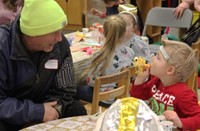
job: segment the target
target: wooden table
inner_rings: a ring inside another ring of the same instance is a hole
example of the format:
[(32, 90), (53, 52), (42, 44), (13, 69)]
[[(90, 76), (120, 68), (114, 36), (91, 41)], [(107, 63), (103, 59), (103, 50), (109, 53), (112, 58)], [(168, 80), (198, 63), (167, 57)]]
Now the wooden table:
[(51, 121), (44, 123), (39, 124), (22, 129), (21, 131), (78, 131), (91, 131), (95, 128), (96, 120), (97, 120), (94, 116), (88, 115), (84, 116), (81, 116), (65, 118), (52, 121)]
[[(87, 55), (86, 52), (80, 51), (75, 51), (77, 52), (72, 52), (72, 55), (74, 67), (74, 74), (76, 85), (78, 86), (84, 83), (85, 83), (86, 77), (87, 76), (83, 77), (82, 78), (82, 74), (90, 64), (90, 61), (91, 55)], [(81, 43), (76, 43), (79, 44)]]
[[(90, 59), (92, 55), (93, 54), (89, 55), (87, 53), (82, 51), (81, 48), (87, 47), (91, 46), (92, 47), (91, 43), (94, 44), (98, 44), (98, 40), (95, 38), (88, 37), (84, 37), (83, 40), (82, 40), (78, 42), (74, 40), (73, 41), (71, 47), (70, 45), (73, 60), (74, 68), (74, 73), (76, 85), (78, 86), (86, 82), (86, 78), (87, 77), (83, 77), (85, 80), (83, 79), (81, 79), (82, 74), (90, 64)], [(76, 32), (68, 34), (67, 34), (64, 36), (68, 39), (73, 38), (71, 37), (75, 38), (76, 34)]]
[[(22, 129), (19, 131), (91, 131), (95, 130), (96, 131), (100, 128), (102, 123), (100, 123), (99, 119), (103, 119), (103, 115), (85, 115), (83, 116), (79, 116), (64, 118), (51, 121), (45, 123), (41, 123), (36, 125), (30, 126)], [(180, 131), (176, 128), (173, 128), (172, 131)]]

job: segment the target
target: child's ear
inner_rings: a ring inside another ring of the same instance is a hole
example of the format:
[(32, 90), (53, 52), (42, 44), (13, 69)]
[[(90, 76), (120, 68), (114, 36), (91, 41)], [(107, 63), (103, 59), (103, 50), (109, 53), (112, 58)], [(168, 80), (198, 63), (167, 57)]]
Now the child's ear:
[(134, 25), (133, 32), (140, 36), (141, 34), (141, 33), (137, 25)]
[(137, 25), (133, 25), (133, 32), (136, 32), (137, 30)]
[(167, 71), (167, 74), (172, 75), (170, 74), (174, 74), (175, 70), (175, 67), (174, 66), (170, 66)]

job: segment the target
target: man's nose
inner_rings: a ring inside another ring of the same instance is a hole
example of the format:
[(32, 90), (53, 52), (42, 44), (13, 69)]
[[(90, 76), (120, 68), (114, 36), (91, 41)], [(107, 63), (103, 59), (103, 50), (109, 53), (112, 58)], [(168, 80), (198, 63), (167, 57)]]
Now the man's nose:
[(56, 33), (55, 36), (55, 40), (58, 42), (62, 41), (62, 33), (58, 32), (60, 33)]

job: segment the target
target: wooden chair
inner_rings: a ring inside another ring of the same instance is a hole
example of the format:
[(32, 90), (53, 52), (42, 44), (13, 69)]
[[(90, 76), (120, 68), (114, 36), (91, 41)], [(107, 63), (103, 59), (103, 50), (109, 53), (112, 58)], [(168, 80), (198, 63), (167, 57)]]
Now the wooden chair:
[[(196, 54), (198, 58), (198, 61), (200, 57), (200, 38), (194, 43), (192, 43), (191, 47), (193, 48), (191, 49), (196, 49), (198, 52)], [(199, 62), (200, 62), (200, 61), (199, 61)]]
[[(125, 70), (118, 73), (110, 75), (104, 76), (103, 76), (96, 78), (94, 87), (93, 96), (92, 104), (90, 103), (85, 105), (86, 109), (91, 107), (91, 115), (98, 113), (99, 106), (99, 102), (105, 100), (112, 99), (110, 98), (115, 98), (119, 99), (121, 98), (128, 97), (129, 91), (129, 83), (130, 75), (129, 70)], [(100, 89), (101, 85), (112, 83), (114, 82), (117, 82), (117, 87), (115, 89), (108, 91), (104, 92), (100, 92)]]
[[(197, 95), (198, 97), (198, 63), (195, 70), (186, 82), (187, 86), (194, 91)], [(197, 50), (196, 55), (196, 56), (199, 61), (199, 57), (200, 43), (200, 37), (197, 42), (193, 43), (191, 47), (192, 47), (192, 48)]]
[(133, 79), (136, 75), (136, 67), (134, 66), (130, 66), (126, 68), (121, 69), (123, 70), (121, 71), (125, 70), (129, 70), (130, 75), (129, 86), (129, 92), (131, 90), (132, 84), (132, 77)]
[(197, 95), (198, 97), (198, 66), (197, 68), (188, 79), (186, 82), (187, 86), (194, 91)]

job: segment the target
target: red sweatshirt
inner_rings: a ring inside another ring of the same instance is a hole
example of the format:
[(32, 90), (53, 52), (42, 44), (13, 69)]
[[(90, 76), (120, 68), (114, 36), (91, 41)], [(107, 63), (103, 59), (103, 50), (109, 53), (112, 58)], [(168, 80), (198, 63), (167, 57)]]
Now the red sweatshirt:
[(162, 115), (165, 110), (174, 110), (178, 115), (182, 122), (183, 126), (183, 130), (188, 130), (195, 131), (200, 128), (200, 107), (198, 104), (198, 100), (196, 95), (193, 91), (188, 88), (186, 84), (181, 82), (167, 87), (163, 86), (161, 81), (157, 78), (156, 77), (152, 77), (152, 79), (143, 84), (135, 86), (133, 81), (131, 92), (130, 90), (130, 95), (137, 98), (144, 100), (149, 100), (151, 109), (158, 115)]

